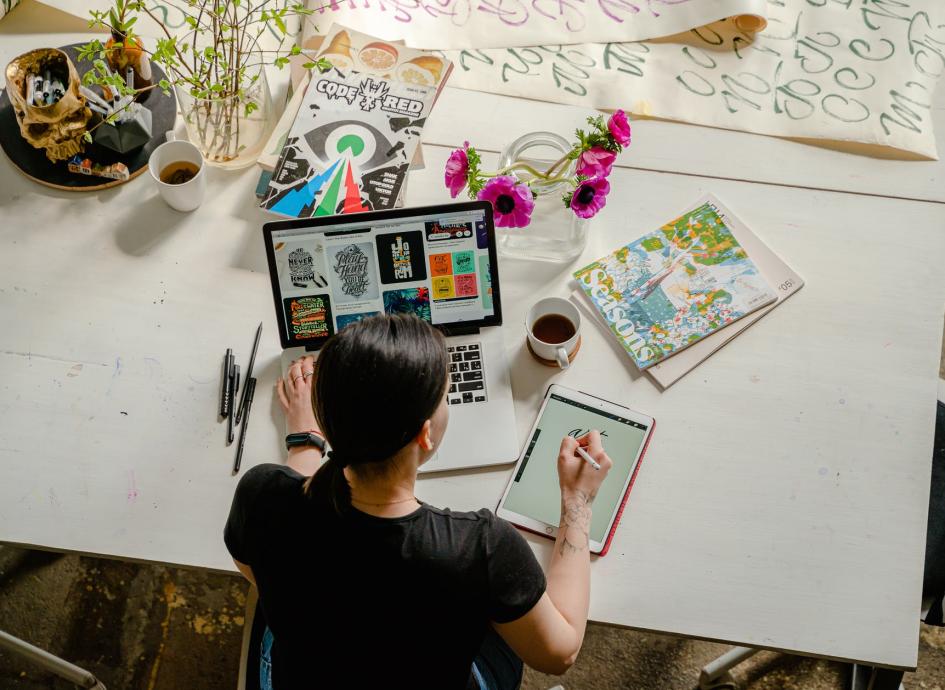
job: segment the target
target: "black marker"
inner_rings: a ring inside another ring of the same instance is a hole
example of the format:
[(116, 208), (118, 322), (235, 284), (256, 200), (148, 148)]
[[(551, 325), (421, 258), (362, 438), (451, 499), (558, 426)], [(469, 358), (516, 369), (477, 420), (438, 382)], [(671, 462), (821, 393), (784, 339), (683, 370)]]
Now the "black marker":
[[(240, 369), (239, 365), (233, 365), (232, 369), (230, 385), (231, 390), (230, 397), (235, 404), (236, 395), (240, 381)], [(234, 437), (233, 427), (236, 410), (233, 406), (227, 419), (227, 445), (232, 444)]]
[(246, 384), (247, 389), (245, 407), (243, 411), (245, 416), (241, 427), (237, 453), (235, 459), (233, 470), (234, 475), (239, 472), (248, 424), (255, 390), (256, 382), (256, 378), (248, 378)]
[[(248, 367), (246, 371), (246, 378), (247, 382), (252, 376), (254, 363), (258, 348), (263, 324), (260, 322), (256, 332)], [(236, 417), (235, 422), (239, 425), (244, 409), (248, 386), (244, 386), (241, 398), (236, 410)]]
[(232, 365), (232, 349), (227, 348), (223, 364), (223, 372), (221, 392), (220, 403), (220, 416), (226, 419), (229, 409), (229, 391), (230, 369)]

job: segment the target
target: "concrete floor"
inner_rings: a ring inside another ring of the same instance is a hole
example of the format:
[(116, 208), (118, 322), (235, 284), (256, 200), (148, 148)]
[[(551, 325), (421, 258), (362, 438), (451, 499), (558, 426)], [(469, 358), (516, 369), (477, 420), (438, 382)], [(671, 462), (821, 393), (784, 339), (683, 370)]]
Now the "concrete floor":
[[(236, 687), (247, 587), (240, 577), (5, 547), (0, 547), (0, 629), (40, 646), (95, 673), (111, 689), (130, 690), (231, 689)], [(696, 686), (699, 668), (728, 648), (723, 645), (590, 625), (579, 663), (562, 679), (527, 671), (523, 690), (544, 690), (562, 682), (568, 690), (690, 690)], [(738, 669), (734, 678), (744, 690), (839, 690), (845, 687), (846, 671), (842, 664), (764, 652)], [(906, 675), (906, 689), (945, 690), (945, 629), (922, 627), (919, 672)], [(0, 652), (0, 689), (35, 690), (74, 688), (7, 653)]]
[[(239, 577), (0, 546), (0, 628), (90, 670), (112, 690), (235, 689), (248, 585)], [(561, 679), (527, 671), (522, 690), (545, 690), (561, 683), (569, 690), (691, 690), (696, 686), (700, 667), (728, 649), (722, 645), (590, 624), (578, 663)], [(740, 690), (840, 690), (846, 687), (847, 669), (839, 663), (764, 652), (737, 668), (734, 677)], [(921, 627), (918, 671), (905, 677), (906, 690), (945, 690), (945, 628)], [(0, 690), (48, 690), (74, 687), (42, 672), (22, 660), (0, 650)], [(945, 355), (943, 351), (939, 376), (945, 379)]]

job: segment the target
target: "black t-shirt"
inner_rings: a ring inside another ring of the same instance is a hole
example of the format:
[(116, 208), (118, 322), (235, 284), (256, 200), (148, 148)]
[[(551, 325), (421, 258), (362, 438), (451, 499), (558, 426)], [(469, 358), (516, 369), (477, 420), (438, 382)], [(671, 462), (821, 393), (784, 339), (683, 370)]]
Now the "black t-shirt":
[(282, 465), (264, 464), (249, 470), (238, 485), (223, 537), (232, 557), (253, 569), (266, 619), (273, 633), (273, 683), (275, 690), (373, 687), (466, 688), (472, 662), (490, 622), (509, 622), (522, 617), (538, 602), (547, 584), (542, 570), (523, 537), (509, 524), (486, 509), (475, 512), (454, 512), (425, 505), (401, 518), (380, 518), (352, 509), (342, 517), (303, 493), (304, 476)]

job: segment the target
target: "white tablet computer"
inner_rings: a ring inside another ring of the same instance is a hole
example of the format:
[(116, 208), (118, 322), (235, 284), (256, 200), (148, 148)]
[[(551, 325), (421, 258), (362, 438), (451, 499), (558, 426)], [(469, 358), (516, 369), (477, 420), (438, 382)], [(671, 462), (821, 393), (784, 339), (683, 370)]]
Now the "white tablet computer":
[(565, 435), (579, 437), (592, 430), (600, 431), (604, 449), (614, 464), (603, 483), (594, 502), (589, 536), (591, 553), (606, 554), (656, 422), (653, 418), (617, 404), (559, 385), (551, 385), (547, 391), (536, 422), (515, 467), (512, 477), (499, 503), (496, 514), (518, 526), (541, 535), (556, 538), (560, 518), (561, 502), (557, 468), (557, 459), (561, 442)]

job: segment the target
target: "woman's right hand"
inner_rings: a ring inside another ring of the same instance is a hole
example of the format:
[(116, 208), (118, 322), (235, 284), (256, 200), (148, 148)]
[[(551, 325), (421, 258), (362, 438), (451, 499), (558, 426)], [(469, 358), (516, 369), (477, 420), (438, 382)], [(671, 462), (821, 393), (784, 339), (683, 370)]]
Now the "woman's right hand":
[[(574, 495), (582, 497), (586, 503), (591, 503), (613, 464), (603, 448), (599, 432), (594, 430), (577, 439), (567, 435), (562, 441), (558, 457), (557, 466), (562, 497)], [(582, 447), (601, 467), (597, 470), (577, 454), (577, 447)]]

